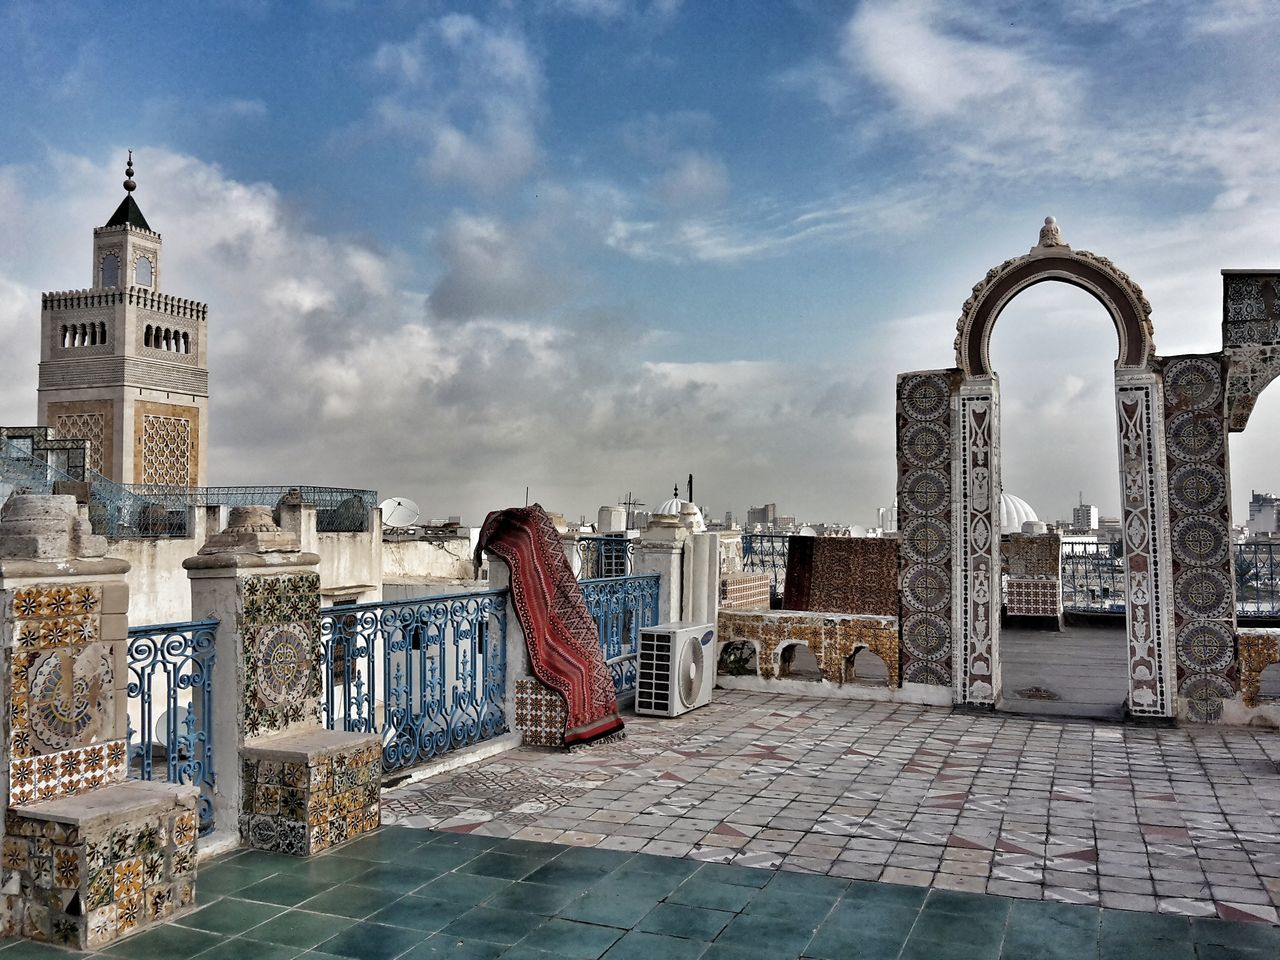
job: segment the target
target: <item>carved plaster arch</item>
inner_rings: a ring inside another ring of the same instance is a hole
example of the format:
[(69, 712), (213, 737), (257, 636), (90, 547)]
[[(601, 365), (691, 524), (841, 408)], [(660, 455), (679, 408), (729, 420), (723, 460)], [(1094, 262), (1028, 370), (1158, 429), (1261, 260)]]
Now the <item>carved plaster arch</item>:
[(1010, 259), (991, 269), (981, 281), (972, 288), (972, 294), (963, 306), (955, 338), (956, 364), (968, 379), (990, 377), (992, 370), (989, 353), (990, 336), (996, 320), (1004, 308), (1019, 292), (1039, 283), (1055, 279), (1084, 289), (1102, 304), (1115, 325), (1119, 339), (1118, 369), (1146, 369), (1156, 354), (1150, 304), (1138, 284), (1109, 260), (1089, 251), (1075, 250), (1062, 242), (1054, 218), (1047, 218), (1038, 244), (1026, 255)]

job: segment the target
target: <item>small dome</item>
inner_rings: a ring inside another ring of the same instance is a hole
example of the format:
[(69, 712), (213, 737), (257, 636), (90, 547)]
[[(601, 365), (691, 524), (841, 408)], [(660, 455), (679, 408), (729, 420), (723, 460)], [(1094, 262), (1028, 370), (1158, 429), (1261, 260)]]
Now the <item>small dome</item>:
[(677, 498), (672, 498), (661, 504), (655, 511), (655, 515), (670, 516), (680, 516), (685, 502)]
[(1039, 518), (1034, 509), (1024, 500), (1010, 494), (1001, 494), (1001, 534), (1022, 533), (1023, 524), (1037, 522)]

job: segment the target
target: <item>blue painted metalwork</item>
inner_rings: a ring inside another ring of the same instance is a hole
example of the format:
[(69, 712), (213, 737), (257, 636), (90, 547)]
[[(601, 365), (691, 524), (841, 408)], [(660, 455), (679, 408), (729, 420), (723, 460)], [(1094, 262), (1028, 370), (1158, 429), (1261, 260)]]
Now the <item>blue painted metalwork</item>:
[(329, 729), (382, 733), (384, 768), (387, 772), (403, 769), (453, 750), (492, 738), (509, 730), (504, 705), (506, 690), (506, 590), (493, 590), (401, 601), (329, 607), (322, 611), (321, 626), (325, 671), (325, 722)]
[(583, 580), (592, 579), (626, 577), (632, 572), (634, 552), (634, 540), (621, 535), (617, 536), (579, 536), (575, 542), (575, 548), (580, 561), (579, 579)]
[(743, 534), (742, 539), (743, 572), (767, 573), (770, 577), (771, 601), (776, 600), (784, 594), (789, 535), (785, 534)]
[(615, 690), (620, 699), (634, 694), (636, 682), (636, 659), (640, 628), (654, 626), (658, 621), (660, 576), (653, 574), (591, 579), (580, 582), (584, 602), (596, 623), (601, 648), (614, 680)]
[(1280, 617), (1280, 544), (1255, 542), (1236, 545), (1234, 564), (1238, 615), (1245, 617)]
[[(206, 833), (213, 828), (214, 751), (212, 689), (217, 619), (131, 627), (128, 632), (128, 668), (130, 676), (126, 692), (131, 713), (127, 736), (130, 776), (151, 781), (156, 776), (156, 757), (163, 759), (166, 780), (171, 783), (195, 785), (200, 788), (200, 832)], [(133, 729), (132, 713), (138, 713), (140, 728)]]

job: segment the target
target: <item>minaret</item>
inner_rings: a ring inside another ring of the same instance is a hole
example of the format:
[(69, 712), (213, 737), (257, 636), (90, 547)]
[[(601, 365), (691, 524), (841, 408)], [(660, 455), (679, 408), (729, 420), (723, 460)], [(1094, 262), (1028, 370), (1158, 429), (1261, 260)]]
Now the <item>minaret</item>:
[(207, 306), (162, 293), (161, 235), (151, 229), (133, 195), (136, 188), (131, 150), (123, 186), (127, 194), (106, 224), (93, 230), (92, 282), (89, 289), (43, 294), (38, 392), (38, 423), (53, 427), (59, 437), (89, 439), (92, 468), (116, 482), (193, 486), (207, 483), (206, 468), (208, 424)]

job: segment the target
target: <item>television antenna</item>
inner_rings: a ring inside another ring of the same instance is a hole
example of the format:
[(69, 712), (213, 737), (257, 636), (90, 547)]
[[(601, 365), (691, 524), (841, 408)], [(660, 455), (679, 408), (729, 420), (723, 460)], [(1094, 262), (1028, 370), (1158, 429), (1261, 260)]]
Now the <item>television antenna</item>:
[(419, 518), (420, 512), (416, 503), (406, 498), (393, 497), (385, 500), (380, 504), (384, 526), (400, 529), (412, 526)]

